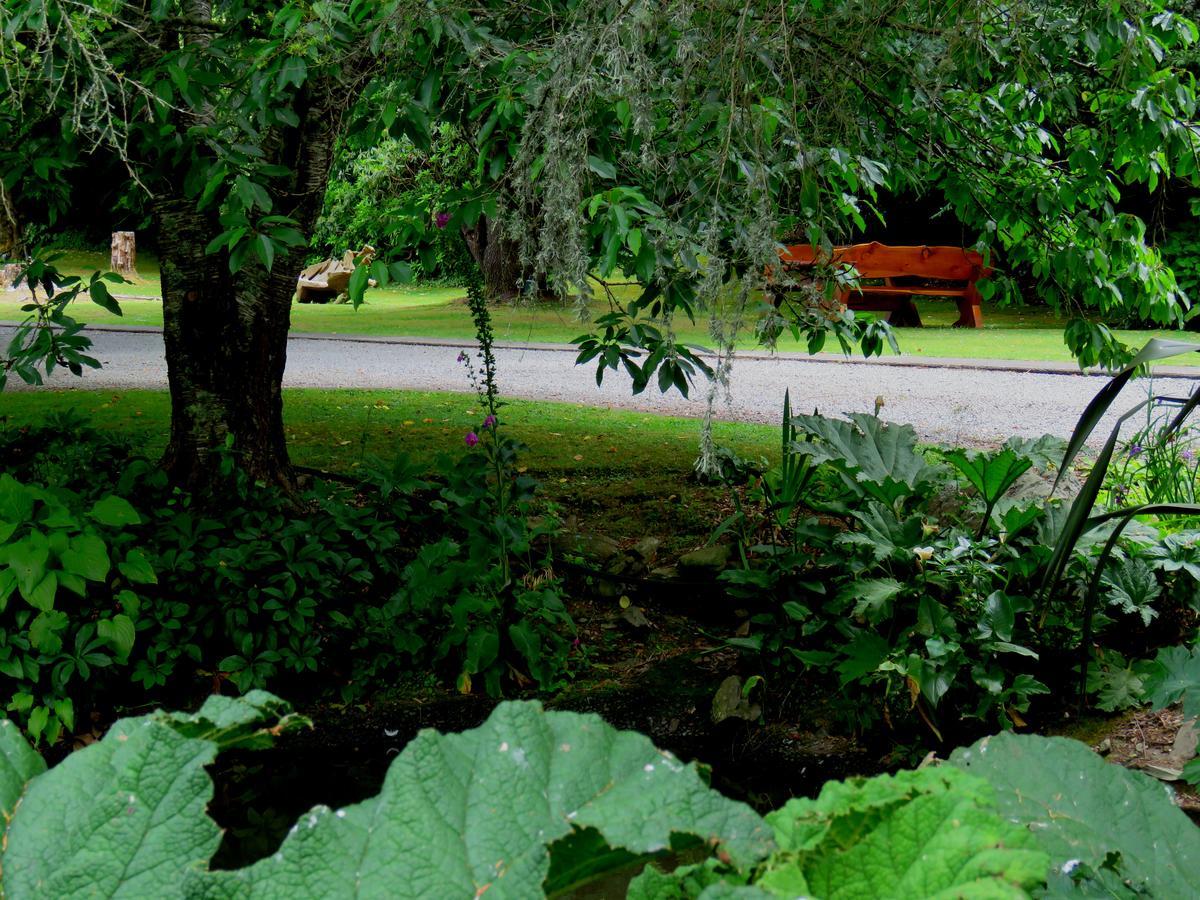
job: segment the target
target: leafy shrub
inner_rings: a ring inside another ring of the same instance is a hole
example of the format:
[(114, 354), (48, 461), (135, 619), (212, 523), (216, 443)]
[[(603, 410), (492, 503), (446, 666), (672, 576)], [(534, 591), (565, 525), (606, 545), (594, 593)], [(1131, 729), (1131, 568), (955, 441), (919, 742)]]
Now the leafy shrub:
[(140, 601), (137, 592), (156, 581), (155, 573), (130, 529), (143, 521), (127, 500), (107, 492), (91, 502), (66, 489), (24, 485), (7, 474), (0, 474), (0, 671), (11, 680), (13, 690), (6, 707), (18, 714), (32, 738), (52, 743), (75, 726), (74, 695), (91, 691), (93, 670), (127, 664), (135, 638), (135, 621)]
[(158, 713), (117, 722), (106, 736), (49, 770), (8, 722), (0, 723), (0, 888), (6, 896), (126, 895), (193, 898), (388, 896), (435, 897), (534, 897), (584, 885), (617, 869), (691, 845), (693, 863), (668, 874), (651, 865), (631, 883), (628, 896), (640, 900), (739, 897), (1020, 897), (1035, 892), (1059, 896), (1188, 896), (1200, 875), (1200, 833), (1152, 779), (1105, 763), (1081, 744), (1063, 739), (1000, 735), (955, 752), (945, 766), (826, 784), (816, 800), (793, 800), (766, 818), (708, 788), (695, 764), (685, 765), (637, 733), (615, 731), (594, 715), (544, 711), (537, 703), (504, 703), (478, 728), (452, 736), (422, 731), (392, 763), (379, 795), (340, 810), (316, 806), (298, 822), (275, 853), (247, 867), (226, 872), (207, 869), (221, 834), (204, 812), (213, 790), (204, 767), (225, 749), (269, 747), (275, 736), (306, 724), (269, 693), (252, 692), (239, 699), (211, 697), (197, 714)]
[(345, 250), (371, 245), (384, 255), (401, 259), (408, 247), (421, 246), (420, 254), (409, 254), (417, 274), (423, 278), (464, 279), (475, 266), (458, 228), (441, 228), (436, 218), (450, 194), (458, 191), (471, 179), (471, 149), (454, 128), (442, 126), (434, 131), (433, 144), (426, 150), (418, 149), (409, 138), (389, 139), (361, 150), (344, 143), (340, 146), (327, 189), (323, 211), (314, 228), (312, 246), (328, 254), (340, 256)]
[[(1104, 608), (1089, 615), (1084, 599), (1109, 533), (1090, 533), (1066, 554), (1055, 556), (1074, 507), (1035, 492), (1010, 493), (1026, 471), (1048, 471), (1062, 444), (1052, 439), (1008, 441), (996, 451), (920, 451), (913, 429), (861, 414), (842, 420), (790, 415), (785, 405), (783, 464), (775, 475), (762, 474), (744, 495), (734, 492), (737, 513), (717, 530), (737, 534), (743, 565), (722, 575), (732, 594), (753, 611), (749, 634), (731, 642), (756, 655), (766, 670), (801, 667), (833, 678), (832, 702), (855, 726), (864, 727), (881, 720), (895, 727), (910, 712), (940, 737), (945, 723), (965, 716), (1009, 726), (1022, 723), (1033, 699), (1071, 676), (1062, 649), (1084, 643), (1087, 622), (1125, 651), (1142, 651), (1122, 623), (1149, 624), (1163, 604), (1200, 607), (1200, 567), (1190, 561), (1195, 543), (1189, 535), (1162, 534), (1150, 528), (1128, 531), (1107, 554), (1115, 560), (1103, 583)], [(1132, 696), (1126, 666), (1101, 669), (1091, 683), (1107, 706)], [(804, 485), (781, 502), (771, 479), (802, 470)], [(1045, 593), (1045, 574), (1058, 560), (1063, 568), (1062, 590)]]
[(548, 689), (563, 679), (572, 625), (548, 554), (555, 521), (548, 516), (532, 523), (535, 482), (516, 471), (517, 446), (489, 427), (477, 450), (441, 460), (441, 470), (426, 480), (404, 459), (369, 465), (368, 480), (356, 492), (319, 483), (297, 500), (255, 484), (230, 462), (220, 515), (170, 485), (161, 469), (75, 421), (61, 420), (53, 426), (0, 435), (4, 461), (29, 482), (0, 474), (0, 670), (14, 680), (6, 702), (32, 736), (52, 742), (76, 727), (77, 713), (160, 697), (182, 700), (225, 680), (239, 691), (284, 683), (294, 690), (323, 692), (340, 687), (346, 700), (415, 670), (429, 671), (469, 691), (473, 675), (492, 694), (534, 682)]

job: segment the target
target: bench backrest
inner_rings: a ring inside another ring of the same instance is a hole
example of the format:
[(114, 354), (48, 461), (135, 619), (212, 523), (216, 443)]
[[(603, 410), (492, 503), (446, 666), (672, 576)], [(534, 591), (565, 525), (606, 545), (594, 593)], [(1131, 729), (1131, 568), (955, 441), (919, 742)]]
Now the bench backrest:
[(884, 278), (906, 276), (971, 282), (991, 274), (992, 269), (985, 267), (982, 255), (975, 251), (953, 246), (889, 246), (874, 242), (833, 248), (832, 260), (807, 244), (790, 246), (779, 252), (785, 266), (814, 266), (816, 262), (853, 265), (862, 278)]

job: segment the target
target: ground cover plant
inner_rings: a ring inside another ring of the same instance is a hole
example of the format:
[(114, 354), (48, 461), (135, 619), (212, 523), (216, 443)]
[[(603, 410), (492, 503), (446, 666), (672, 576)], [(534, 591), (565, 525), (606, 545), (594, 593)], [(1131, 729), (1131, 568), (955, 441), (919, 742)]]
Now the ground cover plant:
[[(220, 832), (203, 810), (213, 788), (204, 767), (223, 751), (238, 748), (267, 749), (279, 736), (304, 725), (283, 702), (261, 691), (236, 699), (213, 697), (195, 714), (157, 713), (116, 722), (105, 737), (49, 770), (8, 721), (0, 725), (0, 807), (6, 824), (0, 850), (0, 885), (9, 896), (79, 896), (96, 892), (168, 897), (480, 896), (523, 897), (559, 894), (625, 869), (645, 867), (628, 887), (631, 898), (828, 897), (1097, 896), (1184, 896), (1200, 874), (1200, 835), (1150, 778), (1106, 764), (1077, 742), (1003, 734), (958, 750), (941, 766), (827, 784), (816, 799), (794, 799), (765, 818), (707, 787), (696, 764), (684, 764), (634, 732), (617, 732), (595, 716), (543, 711), (537, 703), (504, 703), (477, 729), (451, 736), (425, 730), (395, 759), (379, 795), (345, 808), (314, 807), (265, 859), (229, 872), (208, 869)], [(697, 860), (671, 872), (647, 864), (674, 846)]]

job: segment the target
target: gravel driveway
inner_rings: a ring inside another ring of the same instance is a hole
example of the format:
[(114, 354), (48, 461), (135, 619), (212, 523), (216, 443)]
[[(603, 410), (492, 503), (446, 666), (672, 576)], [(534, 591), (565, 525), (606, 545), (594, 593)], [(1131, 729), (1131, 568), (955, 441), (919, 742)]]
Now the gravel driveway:
[[(816, 360), (796, 355), (754, 356), (736, 361), (730, 401), (719, 406), (722, 419), (777, 423), (785, 390), (790, 388), (793, 410), (831, 414), (873, 410), (877, 396), (884, 398), (884, 418), (913, 424), (923, 438), (941, 443), (985, 445), (1012, 434), (1034, 437), (1048, 432), (1067, 437), (1085, 404), (1104, 383), (1104, 378), (1062, 372), (1005, 370), (883, 363)], [(474, 350), (467, 344), (397, 339), (352, 340), (298, 336), (290, 339), (285, 383), (287, 387), (398, 389), (469, 391), (464, 371), (455, 359), (461, 349)], [(510, 396), (694, 416), (703, 415), (706, 385), (698, 384), (691, 400), (651, 389), (632, 397), (627, 375), (609, 372), (600, 388), (595, 385), (593, 366), (575, 367), (573, 351), (544, 347), (503, 347), (496, 351), (501, 390)], [(167, 387), (161, 334), (151, 330), (127, 331), (91, 330), (95, 355), (105, 366), (80, 378), (56, 372), (49, 385), (55, 388), (130, 389)], [(1159, 377), (1154, 380), (1158, 391), (1186, 395), (1195, 382), (1182, 377)], [(1144, 396), (1146, 381), (1126, 388), (1127, 406)], [(15, 379), (10, 379), (10, 390), (32, 390)], [(0, 340), (6, 340), (12, 329), (0, 327)]]

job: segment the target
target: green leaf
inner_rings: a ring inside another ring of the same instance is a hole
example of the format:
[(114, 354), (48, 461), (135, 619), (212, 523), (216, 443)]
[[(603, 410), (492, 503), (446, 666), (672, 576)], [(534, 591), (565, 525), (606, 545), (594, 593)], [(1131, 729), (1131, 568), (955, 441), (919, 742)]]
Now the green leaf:
[(46, 766), (42, 757), (31, 748), (19, 729), (10, 720), (0, 720), (0, 819), (10, 820), (31, 779), (45, 771)]
[(44, 579), (49, 555), (49, 544), (45, 536), (39, 532), (34, 532), (19, 541), (10, 544), (2, 551), (16, 579), (18, 588), (23, 596), (27, 598)]
[[(178, 716), (160, 712), (145, 717), (119, 720), (102, 740), (76, 751), (51, 770), (27, 780), (24, 796), (8, 824), (0, 857), (0, 886), (7, 897), (179, 897), (186, 873), (204, 868), (220, 841), (220, 830), (205, 814), (214, 789), (204, 766), (212, 762), (221, 746), (217, 735), (231, 727), (268, 736), (290, 725), (278, 702), (266, 694), (235, 700), (208, 701), (198, 714)], [(0, 767), (0, 797), (11, 796), (11, 776)], [(10, 752), (11, 739), (0, 729), (0, 750)]]
[(1102, 578), (1103, 583), (1109, 587), (1109, 602), (1127, 614), (1136, 614), (1141, 617), (1144, 625), (1148, 625), (1157, 612), (1151, 605), (1161, 592), (1161, 588), (1153, 570), (1147, 562), (1139, 558), (1124, 558), (1115, 564), (1107, 567)]
[(890, 578), (877, 579), (856, 579), (849, 582), (839, 593), (839, 600), (855, 600), (854, 615), (863, 617), (874, 624), (890, 616), (891, 602), (905, 587), (897, 580)]
[(108, 643), (116, 652), (121, 659), (126, 659), (133, 647), (136, 633), (133, 621), (127, 616), (123, 614), (118, 614), (109, 619), (101, 619), (96, 624), (97, 636)]
[(122, 498), (114, 495), (108, 495), (95, 503), (89, 513), (90, 517), (101, 524), (116, 527), (138, 524), (142, 521), (140, 516), (136, 510), (129, 502)]
[[(1149, 897), (1191, 897), (1200, 879), (1200, 831), (1172, 801), (1165, 786), (1146, 776), (1106, 762), (1081, 743), (1067, 739), (1002, 733), (953, 752), (949, 764), (987, 780), (994, 788), (1001, 815), (1026, 828), (1051, 858), (1050, 894), (1073, 891), (1069, 872), (1083, 863), (1100, 879), (1107, 879), (1113, 853), (1119, 856), (1118, 872), (1112, 878)], [(1131, 896), (1124, 887), (1116, 896)], [(1101, 896), (1084, 891), (1083, 896)]]
[(1019, 456), (1006, 446), (1001, 451), (992, 453), (957, 450), (943, 451), (942, 456), (958, 469), (973, 487), (977, 490), (989, 509), (1032, 465), (1032, 460)]
[(1043, 881), (1049, 859), (1027, 831), (1001, 817), (991, 788), (985, 781), (948, 768), (934, 768), (826, 784), (817, 799), (794, 799), (766, 818), (773, 828), (780, 851), (767, 861), (755, 885), (775, 895), (850, 898), (901, 898), (1020, 897)]
[(124, 561), (118, 563), (118, 569), (130, 582), (142, 584), (152, 584), (157, 583), (157, 576), (149, 562), (140, 550), (134, 549), (127, 553)]
[(1148, 667), (1144, 680), (1147, 698), (1155, 709), (1161, 709), (1183, 700), (1184, 714), (1189, 717), (1200, 716), (1200, 648), (1189, 649), (1181, 645), (1160, 649), (1155, 660)]
[(94, 534), (85, 533), (71, 537), (67, 550), (61, 554), (60, 559), (63, 569), (70, 573), (91, 581), (103, 581), (107, 576), (111, 565), (106, 544), (101, 538)]
[(816, 462), (828, 462), (839, 472), (847, 486), (856, 493), (890, 505), (901, 498), (920, 493), (933, 484), (938, 470), (916, 451), (916, 434), (912, 426), (884, 423), (873, 415), (857, 413), (849, 416), (849, 421), (816, 415), (793, 417), (793, 423), (798, 430), (819, 439), (814, 441), (800, 441), (793, 444), (795, 452), (808, 455)]
[(90, 284), (89, 293), (91, 298), (95, 303), (114, 315), (121, 316), (122, 311), (116, 299), (112, 297), (107, 285), (103, 280), (97, 279)]
[(269, 273), (272, 269), (275, 256), (275, 247), (271, 237), (263, 233), (259, 233), (257, 237), (257, 246), (256, 251), (265, 268)]
[(43, 611), (53, 609), (58, 588), (58, 578), (55, 572), (51, 571), (45, 574), (35, 587), (28, 591), (21, 591), (28, 603), (35, 608)]
[(576, 829), (593, 828), (613, 847), (642, 855), (667, 849), (672, 834), (691, 834), (720, 843), (730, 859), (747, 866), (767, 855), (772, 844), (763, 821), (746, 806), (726, 799), (707, 788), (695, 769), (658, 750), (643, 735), (615, 730), (593, 715), (543, 711), (538, 703), (502, 703), (480, 728), (451, 736), (423, 730), (393, 762), (380, 796), (335, 812), (319, 806), (299, 824), (274, 857), (237, 872), (194, 873), (189, 880), (209, 897), (275, 898), (359, 896), (414, 897), (538, 897), (550, 866), (550, 846)]
[(590, 154), (587, 159), (588, 168), (603, 179), (612, 180), (616, 178), (616, 169), (614, 164), (610, 161)]
[(65, 612), (54, 610), (40, 612), (34, 619), (29, 626), (29, 639), (34, 648), (48, 654), (57, 654), (62, 648), (61, 632), (69, 626), (69, 619)]

